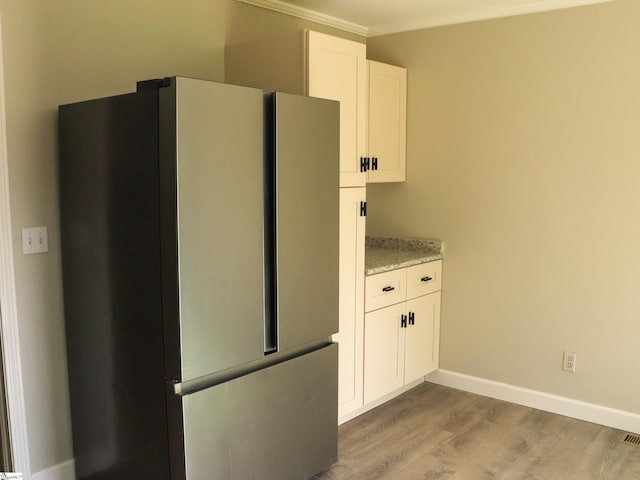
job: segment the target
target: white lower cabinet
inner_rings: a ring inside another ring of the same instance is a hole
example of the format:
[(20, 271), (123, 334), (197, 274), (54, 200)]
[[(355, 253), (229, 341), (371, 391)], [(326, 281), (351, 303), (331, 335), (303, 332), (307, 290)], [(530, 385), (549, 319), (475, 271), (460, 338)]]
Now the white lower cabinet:
[(405, 329), (399, 327), (400, 318), (405, 315), (406, 307), (405, 302), (365, 314), (365, 350), (364, 401), (368, 403), (384, 395), (402, 387), (404, 383)]
[(364, 404), (371, 403), (398, 390), (438, 368), (440, 327), (440, 294), (442, 261), (426, 263), (366, 277), (365, 300), (364, 367)]
[(439, 352), (440, 308), (440, 291), (407, 301), (408, 326), (405, 330), (404, 382), (409, 383), (422, 377), (438, 368)]

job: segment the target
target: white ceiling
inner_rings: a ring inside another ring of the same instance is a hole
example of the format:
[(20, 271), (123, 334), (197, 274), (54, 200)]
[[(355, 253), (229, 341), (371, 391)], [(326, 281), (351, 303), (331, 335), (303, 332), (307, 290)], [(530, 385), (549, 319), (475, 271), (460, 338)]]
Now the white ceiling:
[(322, 23), (366, 36), (372, 36), (457, 23), (558, 9), (611, 1), (613, 0), (286, 0), (239, 0), (239, 1)]

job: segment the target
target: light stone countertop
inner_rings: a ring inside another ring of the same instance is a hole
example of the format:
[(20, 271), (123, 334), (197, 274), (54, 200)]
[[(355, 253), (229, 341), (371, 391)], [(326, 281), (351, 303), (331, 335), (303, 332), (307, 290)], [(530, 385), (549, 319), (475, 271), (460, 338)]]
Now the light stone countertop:
[(444, 242), (438, 239), (420, 238), (367, 236), (365, 242), (365, 272), (367, 276), (375, 274), (441, 259), (445, 258)]

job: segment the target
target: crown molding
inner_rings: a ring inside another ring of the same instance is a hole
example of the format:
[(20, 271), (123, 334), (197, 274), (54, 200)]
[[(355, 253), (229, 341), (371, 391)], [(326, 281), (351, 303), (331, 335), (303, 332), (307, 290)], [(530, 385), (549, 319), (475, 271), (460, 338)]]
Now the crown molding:
[(335, 17), (317, 12), (312, 10), (297, 6), (278, 0), (237, 0), (240, 2), (255, 6), (318, 23), (345, 31), (367, 37), (368, 35), (368, 28), (364, 26), (357, 24)]
[(487, 8), (482, 8), (446, 15), (415, 18), (408, 21), (367, 27), (316, 11), (293, 5), (281, 0), (237, 0), (240, 2), (318, 23), (352, 33), (366, 37), (372, 37), (401, 32), (469, 22), (555, 10), (608, 2), (614, 0), (532, 0), (524, 4)]
[(368, 37), (372, 37), (401, 32), (476, 21), (534, 13), (569, 8), (613, 1), (614, 0), (539, 0), (529, 2), (525, 4), (488, 8), (482, 8), (475, 10), (468, 10), (457, 14), (419, 18), (413, 19), (409, 21), (392, 24), (369, 27), (368, 32)]

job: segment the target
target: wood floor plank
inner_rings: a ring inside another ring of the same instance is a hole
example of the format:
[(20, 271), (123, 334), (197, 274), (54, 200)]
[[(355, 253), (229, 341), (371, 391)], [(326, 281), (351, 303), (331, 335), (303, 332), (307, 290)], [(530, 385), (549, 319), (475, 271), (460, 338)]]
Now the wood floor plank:
[(623, 432), (598, 425), (428, 383), (424, 383), (399, 397), (339, 427), (339, 460), (332, 468), (316, 476), (314, 480), (342, 479), (357, 480), (614, 480), (640, 480), (640, 448), (619, 442)]

